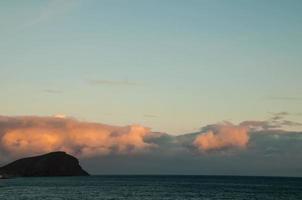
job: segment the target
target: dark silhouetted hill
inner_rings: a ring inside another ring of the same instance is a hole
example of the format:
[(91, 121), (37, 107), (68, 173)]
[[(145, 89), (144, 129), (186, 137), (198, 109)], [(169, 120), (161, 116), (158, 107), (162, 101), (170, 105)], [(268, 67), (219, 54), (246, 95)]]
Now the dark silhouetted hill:
[(53, 152), (39, 156), (24, 158), (20, 159), (13, 162), (0, 168), (0, 178), (21, 177), (27, 177), (50, 176), (88, 176), (89, 174), (80, 167), (78, 159), (64, 152)]

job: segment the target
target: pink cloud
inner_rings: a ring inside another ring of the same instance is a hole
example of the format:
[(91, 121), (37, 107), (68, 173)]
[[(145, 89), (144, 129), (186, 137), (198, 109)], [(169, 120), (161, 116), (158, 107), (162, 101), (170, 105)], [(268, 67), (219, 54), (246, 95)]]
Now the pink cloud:
[(148, 138), (152, 134), (149, 129), (139, 125), (134, 125), (122, 127), (106, 125), (97, 123), (91, 123), (78, 121), (70, 118), (46, 117), (34, 117), (0, 117), (0, 150), (6, 152), (13, 157), (17, 157), (25, 155), (31, 155), (53, 151), (61, 150), (77, 156), (86, 157), (104, 155), (112, 153), (121, 154), (130, 154), (145, 151), (155, 146), (154, 144), (145, 142), (144, 138), (148, 135)]
[(207, 127), (207, 128), (206, 132), (200, 133), (193, 142), (193, 145), (202, 151), (216, 150), (226, 148), (234, 147), (241, 148), (245, 148), (247, 145), (249, 141), (248, 129), (246, 127), (233, 125), (229, 123), (222, 123), (224, 124), (219, 124)]

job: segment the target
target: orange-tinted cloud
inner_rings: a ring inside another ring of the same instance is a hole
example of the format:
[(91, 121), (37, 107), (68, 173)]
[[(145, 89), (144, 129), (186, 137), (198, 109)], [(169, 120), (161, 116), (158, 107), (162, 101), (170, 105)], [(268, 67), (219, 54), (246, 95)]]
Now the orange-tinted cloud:
[(215, 150), (233, 147), (241, 148), (245, 148), (247, 145), (249, 141), (248, 129), (247, 128), (242, 126), (238, 126), (228, 123), (224, 123), (222, 124), (218, 124), (206, 127), (205, 130), (203, 130), (201, 134), (199, 134), (193, 142), (194, 146), (203, 151)]
[(46, 117), (37, 117), (0, 117), (0, 150), (14, 157), (26, 155), (30, 155), (60, 150), (65, 151), (71, 154), (83, 157), (87, 157), (110, 154), (110, 153), (123, 154), (135, 153), (147, 150), (155, 145), (151, 143), (145, 142), (144, 138), (148, 135), (149, 138), (151, 134), (149, 129), (138, 125), (124, 126), (126, 127), (113, 126), (96, 123), (81, 122), (70, 118)]
[(83, 122), (63, 115), (56, 115), (52, 117), (40, 117), (36, 116), (14, 117), (0, 116), (0, 161), (7, 160), (14, 158), (45, 153), (52, 151), (63, 151), (79, 157), (92, 157), (113, 154), (132, 154), (144, 152), (166, 154), (177, 154), (180, 152), (193, 152), (197, 149), (201, 151), (215, 151), (233, 148), (245, 149), (249, 142), (249, 138), (260, 133), (273, 133), (277, 134), (290, 132), (283, 131), (275, 128), (282, 126), (285, 122), (289, 124), (294, 122), (288, 122), (283, 119), (278, 121), (245, 121), (236, 125), (227, 122), (219, 124), (210, 125), (203, 127), (199, 133), (186, 134), (179, 136), (175, 136), (167, 134), (150, 132), (148, 128), (139, 125), (123, 126), (125, 127), (107, 125), (98, 123)]

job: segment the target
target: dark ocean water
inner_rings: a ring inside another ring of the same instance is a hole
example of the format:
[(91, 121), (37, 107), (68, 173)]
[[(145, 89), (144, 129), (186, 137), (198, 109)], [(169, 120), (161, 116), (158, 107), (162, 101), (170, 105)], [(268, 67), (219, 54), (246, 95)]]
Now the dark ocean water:
[(170, 200), (195, 200), (199, 199), (210, 200), (228, 199), (233, 200), (273, 200), (277, 199), (286, 200), (302, 200), (302, 178), (285, 178), (253, 177), (211, 176), (92, 176), (90, 177), (66, 177), (34, 178), (0, 179), (0, 200), (41, 200), (91, 200), (95, 199), (138, 200), (149, 200), (153, 199)]

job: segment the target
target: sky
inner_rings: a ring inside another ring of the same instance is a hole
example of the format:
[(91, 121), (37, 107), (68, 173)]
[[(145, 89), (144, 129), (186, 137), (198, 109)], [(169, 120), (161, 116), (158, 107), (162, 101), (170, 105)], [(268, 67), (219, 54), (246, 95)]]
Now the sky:
[[(34, 154), (62, 148), (85, 159), (87, 154), (100, 144), (91, 144), (90, 139), (83, 139), (83, 144), (59, 136), (54, 142), (47, 133), (54, 128), (44, 124), (57, 120), (75, 120), (75, 124), (95, 123), (117, 128), (117, 130), (109, 128), (107, 139), (99, 139), (111, 143), (94, 156), (100, 156), (108, 162), (109, 149), (118, 147), (127, 149), (129, 145), (140, 151), (148, 147), (161, 146), (155, 142), (145, 143), (145, 134), (159, 132), (170, 137), (178, 145), (164, 144), (164, 151), (170, 152), (185, 146), (191, 146), (182, 152), (184, 155), (194, 147), (191, 166), (199, 167), (201, 160), (196, 161), (195, 154), (214, 150), (216, 156), (209, 158), (203, 155), (202, 162), (212, 163), (209, 168), (213, 167), (218, 158), (216, 150), (222, 148), (225, 156), (225, 148), (246, 149), (255, 142), (264, 151), (250, 151), (247, 157), (236, 154), (230, 159), (248, 158), (252, 157), (261, 162), (259, 171), (265, 167), (269, 170), (273, 164), (258, 156), (269, 148), (288, 154), (271, 158), (278, 161), (291, 158), (290, 153), (302, 151), (295, 145), (301, 145), (302, 99), (302, 12), (302, 2), (298, 0), (255, 0), (251, 1), (243, 0), (224, 1), (220, 0), (87, 0), (74, 0), (16, 1), (0, 1), (0, 134), (2, 141), (0, 152), (3, 156), (2, 162), (18, 157), (20, 151)], [(137, 159), (147, 159), (146, 163), (154, 163), (154, 159), (168, 160), (176, 157), (170, 156), (163, 158), (152, 151), (152, 155), (146, 156), (139, 155)], [(109, 156), (112, 163), (125, 159), (130, 163), (136, 163), (119, 151), (114, 151), (114, 158)], [(34, 140), (46, 140), (48, 148), (37, 152)], [(110, 140), (111, 132), (120, 131), (128, 139)], [(245, 170), (247, 160), (243, 160), (236, 170), (245, 173), (258, 174), (257, 170), (253, 172)], [(302, 175), (302, 162), (293, 163), (294, 175)], [(88, 168), (97, 173), (95, 159), (86, 162)], [(183, 135), (192, 139), (184, 144), (177, 139)], [(283, 166), (275, 174), (281, 173), (286, 174), (291, 170)], [(46, 130), (46, 139), (38, 135), (37, 130)], [(269, 139), (283, 137), (282, 143), (275, 143)], [(4, 145), (9, 144), (14, 146), (17, 140), (20, 149), (14, 149)], [(180, 173), (183, 167), (181, 163), (175, 167), (175, 172)], [(290, 140), (294, 145), (290, 151), (285, 148)], [(214, 127), (227, 127), (204, 131), (204, 127)], [(131, 130), (139, 128), (139, 134), (133, 136)], [(164, 163), (158, 169), (158, 173), (166, 170)], [(150, 167), (143, 166), (141, 172), (147, 173)], [(30, 124), (24, 132), (22, 122)], [(111, 173), (112, 166), (101, 170)], [(257, 127), (252, 127), (248, 122), (257, 122)], [(62, 129), (54, 131), (54, 134), (62, 134)], [(67, 129), (72, 136), (77, 135), (71, 129)], [(89, 145), (89, 149), (83, 149), (78, 146)], [(194, 133), (198, 133), (194, 139), (188, 136)], [(7, 125), (13, 120), (17, 125)], [(129, 167), (125, 172), (137, 169)], [(218, 167), (221, 173), (229, 173)], [(135, 142), (126, 142), (133, 137)], [(268, 132), (266, 136), (258, 132)], [(7, 152), (13, 154), (5, 158)]]

